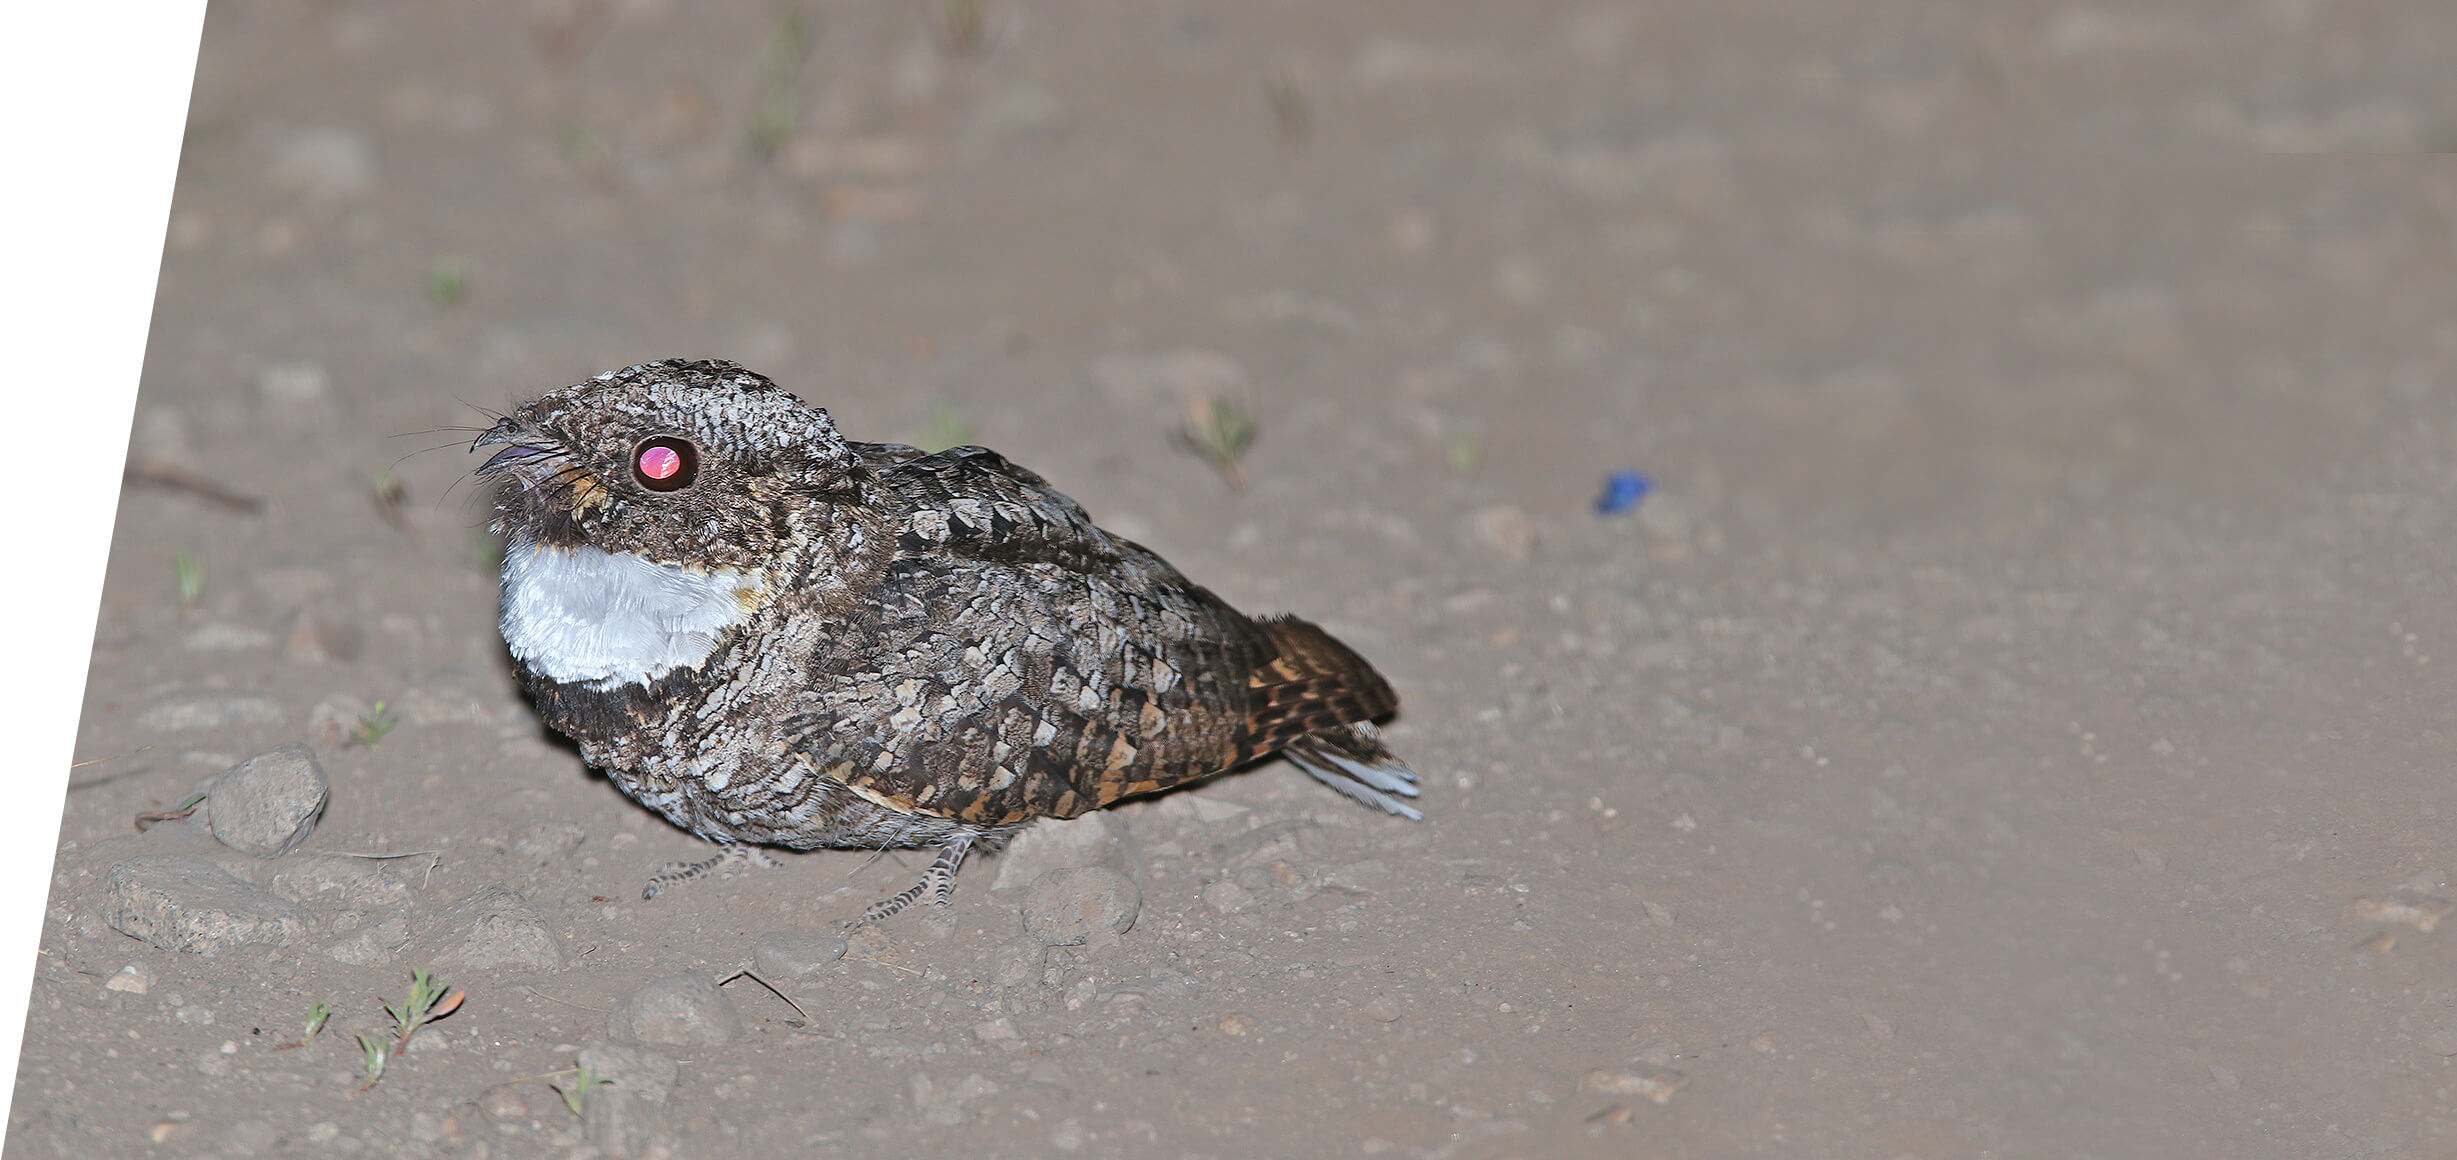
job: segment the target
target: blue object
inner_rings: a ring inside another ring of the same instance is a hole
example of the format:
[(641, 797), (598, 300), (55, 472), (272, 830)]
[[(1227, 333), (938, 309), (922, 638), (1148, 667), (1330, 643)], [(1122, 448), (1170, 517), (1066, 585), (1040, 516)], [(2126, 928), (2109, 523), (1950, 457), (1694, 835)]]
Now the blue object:
[(1629, 511), (1652, 489), (1652, 481), (1646, 474), (1632, 470), (1614, 471), (1607, 477), (1602, 491), (1595, 503), (1596, 510), (1601, 514), (1611, 515)]

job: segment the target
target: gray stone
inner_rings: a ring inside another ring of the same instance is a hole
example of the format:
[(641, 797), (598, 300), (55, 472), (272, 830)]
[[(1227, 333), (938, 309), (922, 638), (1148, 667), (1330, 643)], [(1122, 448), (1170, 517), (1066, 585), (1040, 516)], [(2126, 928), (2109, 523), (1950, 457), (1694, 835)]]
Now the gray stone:
[(1488, 549), (1513, 562), (1525, 561), (1531, 554), (1538, 540), (1537, 528), (1523, 510), (1514, 505), (1503, 504), (1487, 506), (1471, 513), (1461, 522), (1464, 539)]
[(706, 974), (688, 972), (653, 980), (616, 1003), (608, 1018), (609, 1034), (615, 1038), (651, 1044), (692, 1048), (720, 1046), (737, 1038), (744, 1032), (741, 1017), (729, 999)]
[(765, 981), (779, 985), (804, 978), (843, 957), (848, 947), (847, 940), (838, 935), (809, 931), (778, 931), (762, 935), (754, 944), (754, 967)]
[(375, 163), (372, 150), (362, 135), (341, 128), (319, 128), (300, 131), (283, 142), (269, 172), (276, 185), (321, 201), (337, 201), (364, 196), (375, 182)]
[(487, 884), (446, 909), (428, 939), (434, 961), (439, 965), (476, 969), (556, 970), (566, 962), (560, 940), (544, 916), (504, 884)]
[(538, 820), (527, 823), (512, 834), (510, 848), (513, 854), (535, 865), (548, 866), (568, 859), (586, 839), (586, 829), (575, 822), (559, 820)]
[(334, 854), (308, 853), (287, 858), (272, 874), (267, 887), (276, 895), (320, 909), (336, 907), (363, 910), (379, 909), (392, 910), (407, 906), (410, 900), (410, 884), (400, 873), (405, 867), (413, 878), (428, 866), (428, 859), (373, 859)]
[(1114, 856), (1119, 845), (1115, 821), (1106, 812), (1094, 812), (1066, 821), (1043, 821), (1025, 829), (997, 859), (998, 871), (991, 890), (996, 891), (1025, 888), (1052, 871), (1102, 865)]
[(223, 692), (184, 692), (168, 694), (157, 699), (139, 714), (136, 724), (145, 729), (160, 732), (199, 730), (235, 725), (278, 726), (285, 720), (285, 714), (278, 700), (262, 694)]
[(583, 1132), (588, 1142), (610, 1157), (633, 1157), (647, 1154), (659, 1129), (679, 1071), (674, 1059), (641, 1047), (594, 1041), (583, 1045), (578, 1054), (577, 1065), (602, 1084), (591, 1090), (582, 1109)]
[(114, 929), (163, 949), (202, 952), (248, 943), (287, 945), (307, 933), (307, 913), (292, 903), (266, 893), (206, 860), (188, 855), (168, 854), (136, 857), (113, 866), (106, 876), (101, 910), (107, 923)]
[(328, 800), (329, 783), (312, 750), (301, 744), (288, 744), (244, 761), (220, 776), (209, 792), (206, 808), (210, 829), (216, 839), (235, 849), (265, 857), (275, 857), (294, 849), (310, 835)]
[(1105, 868), (1088, 867), (1055, 871), (1032, 884), (1023, 912), (1026, 932), (1044, 946), (1083, 944), (1101, 937), (1122, 934), (1130, 929), (1140, 909), (1140, 889), (1122, 874)]

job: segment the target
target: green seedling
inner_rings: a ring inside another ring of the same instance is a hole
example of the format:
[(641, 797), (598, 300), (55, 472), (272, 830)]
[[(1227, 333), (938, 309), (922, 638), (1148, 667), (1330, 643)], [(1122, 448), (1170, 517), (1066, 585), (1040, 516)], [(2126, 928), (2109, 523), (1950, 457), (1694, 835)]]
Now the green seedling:
[(1482, 456), (1481, 442), (1475, 433), (1468, 431), (1458, 431), (1449, 436), (1446, 447), (1446, 460), (1451, 470), (1463, 473), (1474, 470), (1481, 464)]
[(415, 1033), (429, 1022), (443, 1018), (459, 1008), (467, 991), (435, 982), (430, 971), (415, 968), (412, 973), (412, 987), (408, 998), (400, 1008), (384, 1003), (384, 1011), (395, 1023), (390, 1052), (395, 1055), (402, 1053)]
[(204, 566), (200, 558), (186, 551), (175, 552), (173, 561), (180, 607), (184, 609), (196, 609), (200, 604), (206, 578)]
[(950, 56), (969, 56), (977, 54), (987, 41), (987, 15), (984, 0), (948, 0), (942, 7), (939, 30), (943, 50)]
[(330, 1018), (331, 1008), (326, 1002), (319, 1000), (312, 1005), (305, 1020), (300, 1038), (296, 1041), (277, 1045), (279, 1049), (301, 1048), (307, 1046), (324, 1027)]
[(583, 1063), (571, 1071), (574, 1077), (568, 1085), (548, 1084), (562, 1099), (567, 1108), (577, 1117), (584, 1116), (587, 1101), (597, 1089), (606, 1085), (607, 1081)]
[(764, 48), (754, 118), (748, 136), (753, 153), (763, 159), (771, 158), (796, 134), (801, 116), (800, 75), (812, 45), (813, 32), (799, 7), (787, 7), (779, 11)]
[(604, 137), (588, 125), (575, 123), (566, 127), (560, 139), (561, 149), (566, 160), (576, 165), (595, 165), (605, 160), (610, 155), (610, 149)]
[(379, 699), (374, 704), (370, 713), (360, 715), (357, 726), (349, 733), (349, 744), (372, 749), (399, 723), (398, 719), (389, 709), (388, 702)]
[(389, 1056), (382, 1038), (360, 1032), (355, 1038), (362, 1052), (362, 1066), (365, 1078), (358, 1090), (363, 1092), (372, 1088), (380, 1079), (385, 1069)]
[(1293, 77), (1285, 72), (1278, 72), (1265, 81), (1265, 94), (1276, 136), (1281, 145), (1292, 149), (1301, 147), (1309, 141), (1313, 127), (1313, 115), (1311, 103)]
[(1234, 488), (1242, 490), (1248, 482), (1239, 459), (1256, 438), (1258, 427), (1254, 414), (1232, 398), (1195, 394), (1187, 399), (1188, 421), (1176, 434), (1177, 441), (1183, 447), (1210, 462)]
[(469, 271), (463, 259), (448, 255), (436, 259), (429, 269), (426, 288), (427, 299), (433, 304), (440, 307), (456, 306), (467, 298), (470, 287)]
[(971, 444), (978, 438), (978, 431), (955, 407), (945, 404), (940, 404), (934, 407), (925, 431), (916, 444), (924, 451), (935, 452), (956, 446)]

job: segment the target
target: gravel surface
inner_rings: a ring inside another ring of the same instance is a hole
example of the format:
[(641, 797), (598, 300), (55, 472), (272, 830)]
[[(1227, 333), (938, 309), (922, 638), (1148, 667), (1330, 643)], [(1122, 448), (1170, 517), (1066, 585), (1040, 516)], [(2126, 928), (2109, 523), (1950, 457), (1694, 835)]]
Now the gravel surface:
[[(680, 4), (659, 0), (400, 6), (267, 0), (209, 14), (5, 1153), (23, 1157), (1380, 1156), (2315, 1157), (2449, 1153), (2457, 1016), (2450, 660), (2457, 659), (2457, 191), (2443, 169), (2390, 157), (2294, 167), (2234, 153), (2437, 150), (2457, 139), (2457, 7), (2429, 2), (1917, 5), (1904, 3)], [(1042, 833), (965, 868), (951, 907), (842, 926), (919, 875), (928, 854), (784, 853), (640, 896), (657, 868), (709, 852), (583, 769), (519, 698), (494, 629), (493, 547), (462, 448), (494, 409), (603, 370), (666, 355), (734, 357), (830, 409), (849, 437), (992, 445), (1243, 608), (1315, 618), (1376, 662), (1403, 698), (1388, 740), (1427, 777), (1421, 824), (1359, 811), (1279, 762)], [(285, 745), (314, 753), (272, 803), (132, 828)], [(463, 997), (402, 1040), (414, 970)], [(1198, 455), (1203, 416), (1253, 418), (1234, 462)], [(1598, 509), (1624, 471), (1650, 482), (1633, 507)], [(370, 1086), (360, 1042), (405, 1045)]]

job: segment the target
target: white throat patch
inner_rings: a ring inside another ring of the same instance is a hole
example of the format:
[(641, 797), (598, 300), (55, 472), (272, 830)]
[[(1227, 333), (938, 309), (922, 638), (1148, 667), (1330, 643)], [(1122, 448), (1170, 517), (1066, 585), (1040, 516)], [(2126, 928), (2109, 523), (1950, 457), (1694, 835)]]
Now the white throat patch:
[(729, 570), (699, 572), (586, 546), (565, 550), (516, 539), (505, 550), (500, 628), (512, 654), (542, 675), (560, 682), (594, 682), (599, 689), (647, 681), (672, 670), (700, 664), (711, 654), (722, 631), (748, 615), (741, 593), (758, 585), (743, 574)]

